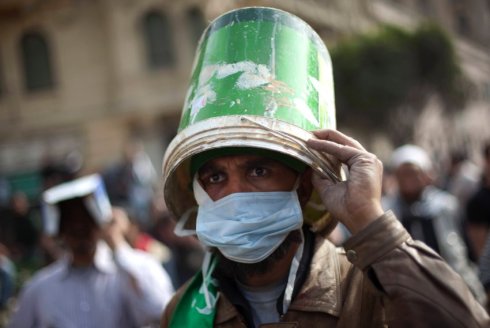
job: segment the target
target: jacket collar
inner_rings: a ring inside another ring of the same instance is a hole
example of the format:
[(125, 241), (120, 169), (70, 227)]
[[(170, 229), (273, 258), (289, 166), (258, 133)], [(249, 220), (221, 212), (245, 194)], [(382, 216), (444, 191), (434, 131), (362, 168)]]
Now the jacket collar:
[[(335, 316), (339, 316), (341, 309), (341, 278), (339, 260), (336, 247), (330, 242), (322, 236), (315, 236), (313, 256), (304, 283), (290, 305), (289, 310), (297, 310), (307, 312), (323, 312)], [(215, 323), (217, 324), (228, 321), (234, 317), (238, 316), (245, 320), (232, 303), (226, 296), (221, 293), (216, 314)], [(220, 284), (224, 283), (220, 280)]]
[(323, 312), (335, 316), (339, 316), (341, 309), (341, 279), (339, 259), (336, 248), (329, 240), (317, 235), (315, 243), (315, 249), (313, 257), (311, 261), (309, 273), (303, 285), (295, 299), (293, 301), (289, 309), (292, 310)]

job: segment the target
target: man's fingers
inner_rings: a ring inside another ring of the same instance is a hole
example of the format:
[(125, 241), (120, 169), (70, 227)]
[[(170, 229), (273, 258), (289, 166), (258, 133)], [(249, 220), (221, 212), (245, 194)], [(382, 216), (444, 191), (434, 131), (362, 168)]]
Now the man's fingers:
[(344, 145), (334, 142), (326, 140), (309, 139), (307, 142), (308, 146), (314, 149), (331, 155), (335, 157), (343, 163), (350, 165), (349, 161), (355, 156), (359, 155), (362, 150), (352, 147), (348, 145)]
[(315, 131), (313, 132), (315, 136), (319, 138), (319, 139), (332, 141), (342, 145), (345, 145), (362, 150), (365, 150), (363, 146), (356, 140), (336, 130), (328, 129), (324, 129), (326, 130), (321, 130)]

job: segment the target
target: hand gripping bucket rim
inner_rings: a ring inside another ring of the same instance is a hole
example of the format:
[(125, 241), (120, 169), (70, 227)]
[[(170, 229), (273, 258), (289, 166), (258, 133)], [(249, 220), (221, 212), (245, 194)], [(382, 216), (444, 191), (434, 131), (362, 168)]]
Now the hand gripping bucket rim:
[[(295, 16), (277, 9), (260, 7), (249, 7), (228, 12), (214, 20), (203, 34), (195, 60), (192, 77), (182, 115), (178, 134), (168, 146), (163, 161), (164, 197), (169, 210), (179, 219), (185, 219), (186, 228), (192, 230), (195, 225), (196, 205), (191, 187), (190, 160), (194, 155), (217, 148), (234, 147), (258, 148), (278, 152), (303, 162), (317, 172), (333, 181), (341, 181), (340, 163), (334, 158), (307, 148), (306, 140), (316, 137), (309, 131), (324, 128), (335, 128), (335, 112), (333, 98), (333, 82), (330, 59), (323, 43), (315, 32), (305, 23)], [(314, 195), (305, 209), (305, 221), (318, 230), (330, 230), (337, 223), (328, 216), (318, 196)], [(223, 45), (227, 45), (227, 51), (220, 50)], [(295, 51), (294, 56), (285, 55)]]

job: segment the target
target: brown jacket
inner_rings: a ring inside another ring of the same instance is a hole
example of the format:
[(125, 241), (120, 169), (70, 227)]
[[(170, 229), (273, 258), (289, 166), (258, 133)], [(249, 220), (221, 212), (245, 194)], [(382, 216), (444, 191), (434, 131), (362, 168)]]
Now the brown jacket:
[[(484, 309), (478, 304), (462, 280), (436, 253), (420, 242), (413, 241), (405, 230), (391, 212), (388, 212), (361, 232), (349, 239), (342, 249), (337, 248), (321, 236), (316, 237), (315, 252), (312, 259), (309, 273), (300, 291), (279, 323), (268, 324), (261, 327), (363, 327), (490, 327), (490, 320)], [(246, 327), (242, 316), (224, 295), (220, 293), (215, 320), (215, 327)], [(162, 327), (167, 327), (174, 309), (186, 286), (183, 286), (177, 293), (166, 308), (162, 320)]]

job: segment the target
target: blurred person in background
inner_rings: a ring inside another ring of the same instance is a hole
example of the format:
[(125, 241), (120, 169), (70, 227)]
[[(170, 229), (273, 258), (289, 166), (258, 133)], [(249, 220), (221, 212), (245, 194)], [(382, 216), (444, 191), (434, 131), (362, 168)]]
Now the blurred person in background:
[(466, 211), (466, 218), (465, 227), (467, 230), (469, 240), (475, 253), (476, 258), (479, 259), (483, 252), (483, 248), (489, 235), (490, 227), (490, 141), (487, 141), (484, 145), (482, 150), (483, 160), (483, 165), (481, 185), (474, 195), (468, 200)]
[(394, 150), (391, 159), (391, 167), (394, 171), (398, 187), (397, 194), (383, 197), (383, 206), (386, 211), (391, 209), (414, 239), (422, 241), (443, 257), (453, 269), (461, 275), (480, 302), (485, 303), (485, 296), (477, 275), (476, 266), (471, 263), (467, 257), (467, 251), (458, 227), (460, 211), (459, 202), (454, 196), (433, 186), (433, 171), (432, 162), (426, 151), (416, 145), (405, 145)]
[(46, 190), (61, 183), (69, 181), (75, 179), (80, 173), (83, 167), (83, 156), (77, 151), (71, 151), (64, 156), (60, 159), (56, 160), (46, 155), (41, 171), (42, 185), (42, 191)]
[[(69, 152), (60, 160), (56, 160), (46, 155), (41, 171), (42, 191), (44, 191), (52, 187), (75, 179), (80, 173), (83, 167), (83, 157), (80, 152), (74, 150)], [(40, 237), (40, 246), (42, 250), (44, 259), (44, 265), (47, 265), (58, 259), (62, 256), (63, 251), (56, 239), (44, 233), (42, 233)]]
[(453, 151), (450, 156), (449, 164), (446, 175), (443, 179), (441, 186), (442, 188), (453, 195), (458, 199), (461, 211), (458, 218), (457, 227), (460, 231), (463, 239), (467, 248), (467, 255), (471, 261), (476, 263), (478, 260), (473, 249), (473, 245), (469, 240), (467, 228), (465, 228), (466, 216), (466, 209), (468, 200), (472, 197), (477, 190), (479, 186), (481, 178), (481, 171), (477, 165), (470, 161), (464, 151)]
[(450, 156), (447, 172), (441, 187), (456, 197), (459, 201), (462, 208), (465, 208), (468, 200), (478, 189), (481, 178), (481, 171), (477, 165), (470, 161), (464, 151), (453, 151)]
[(11, 241), (12, 231), (9, 215), (9, 204), (11, 189), (8, 180), (0, 174), (0, 327), (3, 326), (6, 315), (6, 308), (8, 301), (13, 295), (15, 291), (15, 267), (12, 261), (9, 257), (9, 250), (4, 243)]
[(38, 269), (39, 263), (38, 244), (40, 233), (40, 219), (38, 213), (31, 207), (30, 202), (26, 195), (22, 192), (16, 192), (12, 194), (10, 201), (10, 206), (1, 221), (1, 226), (2, 230), (0, 240), (9, 250), (11, 258), (19, 266), (28, 270)]
[(490, 234), (487, 238), (485, 245), (483, 249), (482, 254), (479, 260), (479, 269), (480, 269), (479, 273), (480, 279), (485, 289), (487, 296), (487, 301), (486, 308), (488, 313), (490, 313)]
[(0, 243), (0, 326), (2, 326), (2, 318), (1, 320), (2, 313), (7, 307), (9, 300), (14, 296), (15, 290), (15, 285), (16, 271), (15, 267), (13, 263), (9, 257), (9, 253), (8, 249), (4, 245)]
[(8, 203), (10, 198), (11, 190), (10, 184), (7, 179), (1, 173), (0, 176), (0, 213), (2, 213), (4, 209), (8, 208)]
[[(129, 220), (128, 223), (128, 229), (126, 235), (126, 239), (131, 247), (146, 252), (152, 256), (160, 263), (166, 268), (167, 263), (171, 261), (173, 256), (171, 251), (166, 245), (159, 241), (155, 238), (149, 233), (142, 230), (137, 219), (132, 215), (130, 209), (124, 209)], [(169, 272), (167, 269), (167, 273), (171, 276)]]
[(159, 212), (151, 232), (157, 240), (161, 241), (165, 245), (170, 248), (172, 256), (169, 261), (163, 265), (171, 277), (175, 288), (179, 288), (201, 268), (202, 261), (204, 257), (204, 249), (197, 239), (193, 236), (178, 236), (175, 232), (176, 223), (167, 209), (166, 211)]
[(109, 202), (100, 176), (94, 175), (74, 180), (51, 188), (43, 193), (43, 214), (46, 218), (46, 232), (58, 236), (66, 247), (66, 255), (57, 261), (37, 272), (22, 289), (9, 324), (10, 328), (37, 327), (143, 327), (157, 322), (173, 291), (170, 279), (159, 263), (149, 255), (131, 248), (125, 241), (125, 236), (128, 226), (128, 220), (123, 210), (113, 210)]
[(104, 170), (103, 175), (109, 197), (112, 203), (116, 205), (131, 209), (138, 221), (141, 228), (146, 231), (151, 226), (150, 213), (151, 206), (154, 193), (154, 183), (157, 179), (157, 175), (149, 157), (145, 151), (141, 142), (132, 140), (125, 145), (122, 160)]

